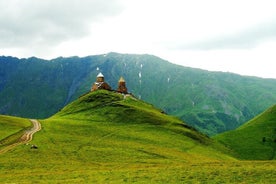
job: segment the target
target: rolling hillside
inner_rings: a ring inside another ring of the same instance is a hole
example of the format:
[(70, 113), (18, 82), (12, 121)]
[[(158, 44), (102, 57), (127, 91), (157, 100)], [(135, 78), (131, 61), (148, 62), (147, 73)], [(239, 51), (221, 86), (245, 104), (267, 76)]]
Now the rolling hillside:
[(105, 55), (90, 56), (82, 58), (77, 57), (65, 58), (60, 57), (49, 61), (36, 58), (23, 59), (19, 59), (11, 57), (0, 57), (0, 113), (5, 114), (33, 118), (46, 118), (52, 115), (69, 103), (90, 90), (91, 85), (95, 80), (96, 76), (100, 70), (105, 76), (106, 81), (114, 88), (117, 88), (117, 83), (121, 75), (126, 79), (128, 89), (136, 96), (164, 110), (169, 114), (174, 115), (180, 118), (197, 129), (210, 135), (236, 128), (245, 122), (249, 120), (276, 102), (276, 80), (241, 76), (229, 73), (212, 72), (184, 67), (172, 64), (157, 57), (149, 55), (135, 55), (110, 53)]
[(275, 181), (275, 162), (245, 162), (237, 161), (232, 157), (225, 154), (228, 150), (223, 146), (191, 128), (178, 119), (167, 115), (150, 105), (131, 96), (124, 96), (117, 93), (100, 90), (83, 96), (65, 107), (55, 115), (45, 120), (39, 120), (42, 124), (42, 130), (35, 134), (31, 144), (36, 144), (39, 149), (30, 149), (30, 145), (22, 145), (7, 153), (0, 155), (0, 183), (7, 183), (188, 183), (249, 183), (269, 183)]
[[(115, 92), (111, 92), (104, 90), (100, 90), (86, 94), (62, 109), (62, 110), (52, 117), (45, 121), (52, 123), (52, 127), (58, 125), (52, 122), (58, 122), (62, 125), (68, 121), (75, 122), (85, 122), (86, 127), (90, 122), (91, 129), (83, 127), (83, 130), (87, 131), (84, 136), (95, 133), (96, 139), (103, 139), (101, 142), (107, 141), (106, 149), (116, 142), (119, 150), (114, 151), (127, 150), (132, 151), (126, 154), (132, 157), (135, 154), (142, 152), (149, 156), (156, 156), (162, 158), (176, 158), (180, 155), (184, 161), (185, 152), (200, 154), (196, 152), (201, 149), (205, 150), (207, 152), (202, 152), (200, 157), (206, 157), (216, 159), (225, 158), (227, 160), (228, 156), (217, 153), (218, 148), (224, 148), (203, 134), (200, 133), (177, 118), (166, 115), (163, 111), (130, 95), (123, 95)], [(90, 146), (95, 148), (100, 145), (91, 146), (95, 143), (91, 140)], [(94, 127), (96, 131), (92, 131)], [(223, 149), (220, 151), (227, 151)], [(128, 158), (124, 156), (123, 159)], [(176, 141), (171, 141), (175, 139)]]
[(271, 160), (276, 159), (276, 105), (275, 105), (240, 127), (235, 130), (223, 133), (215, 136), (215, 138), (226, 145), (235, 152), (235, 156), (242, 159), (257, 160)]
[(156, 109), (151, 105), (130, 96), (124, 97), (120, 94), (114, 92), (102, 91), (98, 91), (88, 94), (71, 103), (54, 116), (45, 120), (41, 120), (42, 126), (42, 130), (35, 135), (33, 143), (38, 146), (38, 150), (33, 150), (27, 145), (20, 146), (14, 150), (0, 156), (0, 182), (38, 181), (40, 180), (46, 182), (52, 181), (79, 182), (100, 181), (104, 178), (110, 177), (113, 180), (121, 182), (129, 177), (135, 180), (136, 175), (143, 178), (148, 169), (153, 172), (154, 180), (167, 181), (167, 176), (156, 175), (159, 170), (165, 173), (172, 178), (172, 173), (166, 171), (167, 168), (177, 168), (190, 163), (202, 163), (215, 162), (219, 160), (235, 160), (222, 152), (225, 148), (188, 126), (178, 119), (168, 116), (158, 109)]

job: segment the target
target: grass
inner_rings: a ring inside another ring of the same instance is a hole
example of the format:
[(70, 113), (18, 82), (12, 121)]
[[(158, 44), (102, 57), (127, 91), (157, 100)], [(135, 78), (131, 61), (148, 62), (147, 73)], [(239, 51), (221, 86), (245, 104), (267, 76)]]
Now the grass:
[(53, 117), (40, 121), (42, 125), (42, 130), (34, 135), (32, 143), (37, 145), (39, 149), (30, 149), (30, 145), (22, 145), (11, 151), (0, 156), (0, 183), (130, 183), (236, 183), (272, 183), (276, 178), (276, 165), (274, 161), (269, 162), (251, 161), (253, 162), (238, 161), (225, 153), (229, 150), (220, 144), (197, 132), (176, 118), (165, 115), (158, 109), (153, 108), (152, 105), (143, 102), (131, 97), (124, 98), (120, 94), (104, 91), (99, 91), (82, 97), (66, 107)]
[(31, 124), (29, 120), (23, 118), (8, 116), (0, 115), (0, 148), (5, 145), (15, 142), (18, 138), (20, 138), (23, 133), (24, 130), (31, 126)]
[(30, 170), (27, 174), (18, 170), (12, 173), (8, 172), (1, 174), (1, 178), (0, 181), (8, 182), (29, 183), (31, 182), (36, 183), (147, 183), (224, 183), (275, 183), (275, 162), (253, 162), (228, 162), (210, 163), (190, 164), (192, 163), (184, 164), (140, 164), (100, 165), (93, 164), (89, 167), (85, 166), (73, 169), (72, 167), (54, 171), (40, 170)]
[(223, 143), (229, 147), (233, 150), (235, 156), (242, 159), (257, 160), (269, 160), (276, 159), (276, 106), (273, 106), (258, 116), (242, 126), (235, 130), (231, 131), (215, 136), (214, 138)]

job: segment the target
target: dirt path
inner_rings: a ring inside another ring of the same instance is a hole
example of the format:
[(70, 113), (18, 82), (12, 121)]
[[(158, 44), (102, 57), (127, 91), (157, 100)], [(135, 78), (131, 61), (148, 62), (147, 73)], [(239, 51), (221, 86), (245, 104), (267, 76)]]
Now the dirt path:
[(6, 153), (8, 151), (14, 148), (19, 145), (24, 144), (25, 144), (31, 141), (33, 137), (33, 134), (41, 130), (41, 126), (40, 122), (34, 119), (30, 119), (31, 123), (32, 121), (33, 126), (32, 128), (25, 131), (25, 132), (18, 141), (14, 143), (7, 146), (0, 150), (0, 154)]

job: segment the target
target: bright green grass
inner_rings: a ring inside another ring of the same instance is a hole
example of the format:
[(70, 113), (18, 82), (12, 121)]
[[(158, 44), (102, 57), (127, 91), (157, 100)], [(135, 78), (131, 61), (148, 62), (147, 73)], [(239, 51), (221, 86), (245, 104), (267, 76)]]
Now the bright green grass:
[(56, 115), (46, 120), (41, 120), (42, 130), (34, 135), (34, 140), (30, 143), (38, 145), (38, 150), (30, 149), (30, 145), (22, 145), (11, 151), (0, 156), (0, 183), (128, 183), (254, 183), (270, 183), (276, 179), (276, 162), (240, 162), (225, 154), (226, 148), (189, 127), (179, 120), (161, 113), (160, 110), (154, 108), (150, 105), (131, 97), (124, 99), (120, 94), (100, 91), (85, 96), (66, 107)]
[(31, 122), (28, 120), (23, 118), (15, 117), (0, 115), (0, 147), (6, 144), (8, 144), (14, 141), (21, 136), (22, 132), (23, 131), (27, 128), (31, 126)]
[(26, 182), (55, 183), (131, 183), (135, 182), (140, 183), (148, 182), (157, 183), (250, 183), (272, 183), (276, 178), (276, 162), (244, 162), (236, 161), (227, 156), (216, 151), (211, 147), (202, 145), (183, 135), (174, 133), (168, 130), (149, 125), (145, 126), (133, 125), (129, 126), (121, 124), (117, 124), (100, 122), (80, 121), (61, 119), (52, 119), (50, 120), (42, 121), (43, 125), (42, 131), (36, 134), (32, 143), (38, 145), (39, 150), (32, 150), (29, 145), (23, 145), (8, 153), (0, 156), (0, 182), (9, 182), (22, 183)]
[(231, 131), (213, 137), (228, 146), (234, 151), (236, 156), (242, 159), (256, 160), (267, 160), (276, 159), (276, 106), (270, 108), (252, 120), (235, 130)]

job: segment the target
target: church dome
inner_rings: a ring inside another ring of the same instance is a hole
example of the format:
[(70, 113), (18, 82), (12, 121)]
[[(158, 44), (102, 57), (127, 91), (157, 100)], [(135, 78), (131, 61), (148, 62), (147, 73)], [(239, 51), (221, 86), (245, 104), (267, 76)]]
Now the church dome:
[(97, 76), (97, 78), (100, 77), (104, 77), (104, 75), (100, 72)]
[(125, 82), (124, 78), (122, 76), (119, 80), (119, 82)]

